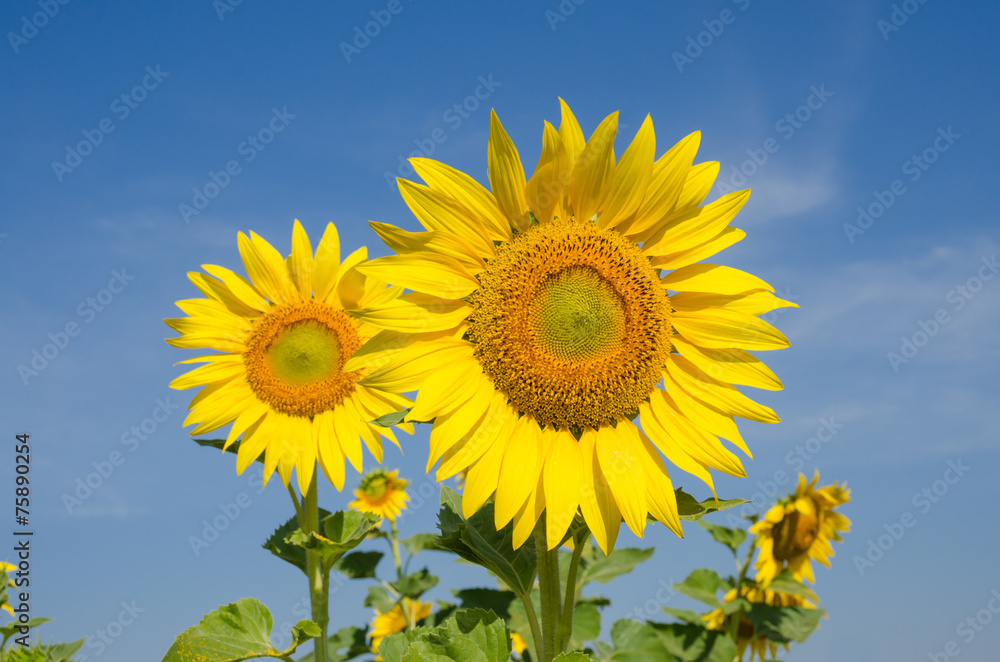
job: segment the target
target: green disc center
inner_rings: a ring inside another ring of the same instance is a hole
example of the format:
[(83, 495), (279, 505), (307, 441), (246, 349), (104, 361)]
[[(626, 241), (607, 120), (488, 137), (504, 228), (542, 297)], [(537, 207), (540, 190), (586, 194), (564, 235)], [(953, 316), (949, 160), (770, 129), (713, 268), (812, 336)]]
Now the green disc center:
[(340, 345), (335, 332), (319, 322), (309, 320), (295, 323), (277, 335), (267, 351), (267, 359), (272, 372), (277, 379), (293, 385), (303, 385), (327, 379), (337, 372), (342, 364)]

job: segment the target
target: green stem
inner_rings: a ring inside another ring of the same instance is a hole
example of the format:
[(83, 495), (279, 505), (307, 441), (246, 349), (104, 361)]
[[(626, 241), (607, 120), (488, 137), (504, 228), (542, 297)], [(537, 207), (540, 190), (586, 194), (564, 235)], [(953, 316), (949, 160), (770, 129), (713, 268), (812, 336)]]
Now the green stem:
[(576, 598), (577, 575), (582, 554), (589, 539), (586, 538), (582, 541), (574, 541), (575, 544), (570, 563), (561, 617), (556, 634), (556, 644), (559, 651), (565, 650), (571, 638)]
[(519, 595), (525, 610), (529, 623), (535, 648), (535, 658), (540, 661), (543, 653), (541, 631), (538, 620), (531, 597), (531, 590), (525, 595)]
[(294, 488), (290, 482), (287, 488), (288, 490), (293, 502), (298, 520), (301, 526), (305, 518), (299, 499), (296, 493)]
[(397, 580), (402, 580), (403, 575), (401, 557), (398, 536), (398, 530), (394, 522), (391, 522), (390, 537), (391, 546), (394, 562), (397, 573)]
[(538, 523), (534, 532), (541, 607), (542, 651), (540, 655), (540, 662), (549, 662), (562, 651), (558, 649), (556, 635), (561, 618), (561, 604), (558, 549), (547, 550), (545, 515), (544, 513)]
[[(329, 569), (325, 568), (318, 551), (307, 550), (307, 575), (309, 579), (312, 620), (320, 627), (320, 636), (315, 641), (314, 662), (328, 662), (327, 634), (329, 617), (328, 612), (329, 587), (328, 578)], [(317, 531), (319, 526), (318, 506), (317, 469), (303, 499), (302, 509), (298, 509), (300, 527), (307, 535)]]
[[(739, 572), (735, 589), (737, 599), (742, 598), (741, 589), (746, 579), (755, 546), (752, 541), (742, 564), (737, 565)], [(734, 643), (738, 643), (738, 635), (739, 625), (742, 619), (743, 609), (739, 608), (734, 613), (730, 615), (730, 622), (728, 628), (728, 634)]]

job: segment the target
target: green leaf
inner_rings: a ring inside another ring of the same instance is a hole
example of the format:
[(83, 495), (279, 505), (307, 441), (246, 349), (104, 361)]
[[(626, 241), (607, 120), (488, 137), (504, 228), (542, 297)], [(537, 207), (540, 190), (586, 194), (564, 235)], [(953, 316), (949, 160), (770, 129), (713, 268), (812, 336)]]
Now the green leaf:
[[(390, 640), (401, 635), (394, 635), (383, 640), (379, 652), (385, 662), (508, 662), (511, 652), (511, 644), (508, 630), (503, 620), (491, 612), (477, 610), (459, 610), (439, 627), (418, 629), (404, 634), (416, 637), (404, 637), (402, 642)], [(406, 644), (401, 657), (396, 658), (402, 643)], [(383, 650), (389, 642), (389, 647)]]
[[(193, 439), (197, 444), (203, 447), (216, 448), (214, 449), (223, 450), (226, 439)], [(225, 451), (230, 453), (237, 454), (241, 443), (240, 439), (236, 439)], [(256, 459), (257, 462), (263, 463), (264, 459), (264, 453), (262, 452)]]
[[(287, 542), (286, 538), (299, 529), (299, 524), (297, 516), (292, 516), (289, 520), (275, 530), (272, 534), (263, 544), (263, 548), (269, 550), (272, 554), (297, 567), (306, 574), (306, 551), (301, 547)], [(319, 515), (321, 519), (329, 515), (328, 511), (319, 508)]]
[(335, 512), (324, 517), (319, 523), (319, 529), (323, 532), (323, 536), (316, 532), (307, 535), (300, 529), (294, 531), (286, 538), (285, 542), (310, 550), (318, 551), (325, 565), (330, 566), (364, 540), (370, 532), (379, 526), (381, 518), (377, 515), (349, 510)]
[(766, 637), (772, 642), (784, 644), (805, 641), (817, 627), (820, 619), (826, 613), (821, 609), (813, 609), (802, 607), (783, 607), (754, 603), (745, 614), (754, 626), (755, 634)]
[(233, 662), (262, 657), (287, 658), (304, 642), (319, 635), (319, 627), (310, 621), (300, 621), (292, 630), (293, 641), (289, 648), (281, 652), (273, 648), (270, 641), (273, 619), (268, 609), (255, 598), (243, 598), (206, 615), (198, 625), (190, 628), (178, 636), (164, 658), (162, 662)]
[(395, 606), (396, 601), (382, 585), (375, 585), (369, 587), (367, 596), (363, 604), (367, 607), (372, 607), (384, 614), (391, 610)]
[(605, 556), (601, 550), (595, 546), (589, 546), (582, 557), (578, 574), (577, 586), (581, 587), (590, 582), (606, 583), (619, 576), (631, 572), (636, 566), (652, 557), (654, 549), (621, 548), (613, 550), (609, 556)]
[[(367, 642), (367, 628), (359, 628), (352, 626), (348, 626), (341, 629), (327, 640), (328, 662), (344, 662), (370, 653), (370, 648)], [(310, 652), (306, 656), (299, 658), (296, 662), (314, 662), (314, 652)]]
[(707, 568), (701, 568), (693, 571), (682, 583), (673, 585), (676, 590), (689, 597), (714, 607), (721, 607), (716, 597), (717, 590), (724, 586), (723, 581), (715, 571)]
[(583, 603), (576, 605), (574, 609), (570, 647), (576, 649), (583, 648), (584, 643), (596, 639), (600, 636), (601, 624), (601, 618), (597, 607), (591, 604)]
[(437, 540), (438, 547), (451, 551), (466, 560), (483, 567), (495, 574), (517, 593), (526, 595), (533, 587), (536, 571), (535, 546), (528, 544), (522, 545), (517, 551), (512, 547), (513, 528), (510, 523), (499, 532), (495, 530), (493, 504), (488, 503), (466, 521), (461, 514), (461, 498), (449, 487), (442, 487), (441, 494), (442, 509), (439, 513), (439, 526), (441, 533)]
[(385, 554), (375, 551), (355, 551), (345, 555), (334, 564), (332, 568), (352, 579), (375, 578), (376, 576), (375, 571), (378, 564)]
[(766, 589), (781, 593), (797, 595), (804, 597), (817, 605), (820, 601), (817, 595), (811, 588), (795, 578), (792, 572), (786, 568), (769, 583)]
[(675, 491), (679, 515), (680, 519), (691, 520), (697, 520), (709, 513), (724, 510), (747, 503), (752, 503), (750, 501), (742, 499), (718, 500), (711, 498), (699, 503), (690, 495), (684, 492), (682, 488), (677, 488)]
[(747, 530), (726, 527), (717, 525), (702, 520), (698, 522), (700, 527), (708, 531), (714, 540), (730, 548), (735, 555), (742, 543), (746, 540), (747, 534)]
[(411, 411), (412, 407), (410, 407), (402, 410), (385, 414), (369, 422), (382, 427), (390, 427), (396, 425), (398, 425), (403, 422), (407, 414)]
[(512, 591), (484, 588), (473, 588), (471, 589), (452, 590), (453, 595), (461, 601), (461, 607), (468, 609), (477, 608), (493, 612), (505, 620), (510, 618), (510, 607), (517, 597)]
[(656, 623), (649, 625), (659, 638), (666, 652), (683, 662), (731, 662), (736, 659), (737, 651), (736, 644), (723, 632), (708, 630), (703, 625), (681, 624), (662, 624)]
[(664, 662), (671, 659), (667, 655), (663, 645), (655, 631), (649, 626), (639, 622), (626, 619), (621, 619), (614, 624), (611, 631), (611, 636), (613, 647), (609, 650), (598, 642), (598, 650), (604, 649), (602, 656), (607, 662)]
[(553, 662), (595, 662), (594, 659), (583, 653), (577, 652), (569, 652), (565, 653), (561, 653), (553, 659)]
[(438, 584), (439, 578), (433, 575), (426, 568), (417, 573), (412, 573), (404, 576), (400, 579), (389, 584), (403, 596), (416, 599), (428, 590)]
[(685, 622), (696, 625), (704, 626), (705, 622), (698, 613), (688, 610), (665, 606), (661, 608), (668, 614)]
[[(1, 627), (0, 628), (0, 634), (2, 634), (4, 639), (10, 637), (19, 632), (19, 628), (24, 627), (30, 628), (39, 626), (54, 619), (42, 617), (36, 617), (28, 620), (26, 623), (22, 624), (18, 621), (13, 621)], [(3, 581), (1, 576), (0, 581)]]
[(436, 537), (432, 534), (428, 533), (417, 533), (400, 541), (408, 553), (412, 555), (425, 550), (436, 550), (437, 546), (435, 541)]

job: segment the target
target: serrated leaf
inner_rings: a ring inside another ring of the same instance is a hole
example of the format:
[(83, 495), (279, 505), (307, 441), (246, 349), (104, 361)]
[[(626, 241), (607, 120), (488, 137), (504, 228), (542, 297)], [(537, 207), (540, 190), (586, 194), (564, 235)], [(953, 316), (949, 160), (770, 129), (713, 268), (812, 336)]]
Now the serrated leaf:
[(425, 568), (417, 573), (412, 573), (404, 576), (400, 579), (389, 583), (397, 592), (403, 596), (415, 599), (420, 597), (428, 590), (438, 584), (439, 579)]
[(442, 535), (437, 538), (437, 546), (451, 551), (466, 560), (486, 568), (502, 579), (509, 587), (519, 594), (526, 594), (533, 587), (536, 571), (535, 546), (528, 544), (523, 545), (517, 550), (512, 549), (513, 529), (510, 523), (499, 532), (495, 530), (493, 504), (489, 502), (466, 521), (461, 514), (461, 498), (449, 487), (442, 487), (441, 494), (442, 509), (439, 513), (439, 527)]
[(391, 610), (395, 606), (396, 601), (383, 586), (379, 585), (369, 586), (367, 595), (363, 604), (367, 607), (372, 607), (384, 614)]
[[(352, 626), (348, 626), (341, 629), (327, 640), (328, 662), (344, 662), (370, 653), (370, 648), (367, 642), (367, 628), (359, 628)], [(298, 659), (297, 662), (314, 662), (315, 656), (313, 651), (303, 657)]]
[(385, 554), (375, 551), (354, 551), (347, 554), (341, 558), (333, 565), (333, 569), (338, 571), (352, 579), (376, 578), (375, 569)]
[(272, 617), (268, 609), (255, 598), (243, 598), (206, 615), (198, 625), (190, 628), (178, 636), (164, 658), (162, 662), (238, 662), (259, 657), (287, 658), (305, 641), (319, 634), (318, 626), (309, 621), (300, 621), (292, 631), (293, 639), (291, 646), (283, 651), (276, 650), (271, 643)]
[(773, 642), (784, 644), (805, 641), (817, 627), (820, 619), (826, 613), (821, 609), (813, 609), (802, 607), (783, 607), (754, 603), (745, 614), (754, 626), (755, 634), (765, 637)]
[(590, 582), (606, 583), (621, 575), (629, 573), (639, 564), (651, 558), (654, 552), (653, 548), (646, 549), (626, 548), (615, 549), (609, 556), (605, 556), (598, 547), (588, 547), (588, 551), (581, 559), (577, 582), (578, 588)]
[(518, 598), (513, 592), (505, 590), (482, 588), (473, 588), (471, 589), (452, 590), (452, 594), (461, 601), (461, 608), (472, 609), (477, 608), (493, 612), (505, 620), (510, 617), (510, 606)]
[(795, 578), (792, 572), (786, 568), (780, 573), (767, 585), (766, 589), (781, 593), (797, 595), (803, 597), (818, 605), (820, 601), (817, 595), (811, 588)]
[[(610, 651), (603, 652), (602, 656), (604, 660), (616, 662), (663, 662), (670, 659), (667, 655), (663, 645), (655, 631), (648, 625), (628, 619), (621, 619), (612, 626), (611, 635), (613, 647)], [(602, 646), (598, 645), (599, 651)]]
[(324, 564), (328, 567), (362, 542), (381, 522), (381, 518), (377, 515), (350, 510), (333, 512), (319, 521), (319, 528), (324, 534), (313, 532), (307, 535), (299, 528), (285, 538), (285, 542), (310, 550), (317, 551)]
[(713, 524), (703, 520), (698, 522), (700, 527), (708, 531), (714, 540), (730, 548), (733, 553), (736, 554), (740, 546), (746, 539), (748, 532), (744, 529), (731, 528)]
[[(275, 530), (269, 538), (263, 543), (263, 547), (279, 558), (299, 568), (302, 572), (306, 574), (306, 552), (302, 547), (286, 542), (286, 538), (295, 531), (299, 530), (299, 523), (296, 515), (292, 517)], [(329, 515), (328, 511), (319, 508), (319, 515), (321, 519)]]
[(595, 662), (594, 659), (581, 652), (568, 652), (566, 653), (561, 653), (553, 659), (553, 662)]
[(666, 652), (682, 662), (731, 662), (736, 659), (737, 649), (736, 645), (725, 633), (706, 629), (703, 624), (664, 624), (657, 623), (649, 625), (660, 639)]
[[(399, 662), (506, 662), (510, 659), (511, 647), (509, 632), (504, 621), (491, 612), (476, 610), (457, 610), (454, 615), (437, 628), (414, 630), (419, 634), (408, 643)], [(394, 646), (392, 651), (383, 652), (380, 645), (380, 654), (386, 662), (394, 662), (386, 654), (393, 656), (398, 648)]]
[(721, 607), (716, 595), (717, 590), (723, 586), (723, 581), (713, 569), (700, 568), (693, 571), (682, 583), (674, 584), (674, 588), (681, 593), (713, 607)]
[(596, 639), (600, 636), (601, 626), (601, 616), (596, 606), (586, 603), (576, 604), (574, 609), (570, 647), (574, 649), (583, 648), (584, 643)]
[(369, 422), (370, 423), (383, 427), (390, 427), (402, 423), (412, 407), (408, 407), (403, 410), (385, 414)]
[(418, 533), (406, 538), (400, 540), (400, 541), (408, 553), (412, 555), (425, 550), (436, 550), (437, 546), (435, 541), (436, 537), (432, 534), (428, 533)]
[(697, 520), (709, 513), (724, 510), (747, 503), (751, 503), (751, 501), (740, 499), (718, 500), (711, 498), (699, 503), (690, 495), (684, 492), (682, 488), (677, 488), (675, 492), (680, 519), (689, 520)]

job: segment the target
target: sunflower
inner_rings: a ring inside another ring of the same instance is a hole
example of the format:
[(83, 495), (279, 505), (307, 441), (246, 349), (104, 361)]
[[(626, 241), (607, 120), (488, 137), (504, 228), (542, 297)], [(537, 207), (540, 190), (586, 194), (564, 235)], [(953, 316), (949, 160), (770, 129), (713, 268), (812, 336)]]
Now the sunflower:
[[(738, 659), (741, 661), (747, 647), (751, 648), (750, 661), (757, 655), (763, 662), (768, 649), (773, 660), (777, 652), (778, 644), (773, 643), (764, 636), (755, 636), (755, 629), (752, 622), (741, 611), (737, 635)], [(739, 592), (749, 603), (761, 603), (774, 606), (789, 607), (802, 607), (814, 609), (815, 605), (798, 595), (780, 593), (744, 585)], [(729, 626), (728, 620), (732, 615), (727, 616), (720, 607), (701, 617), (707, 622), (706, 627), (711, 630), (725, 631)], [(729, 604), (735, 600), (737, 590), (731, 589), (723, 599)], [(789, 646), (784, 645), (785, 651)]]
[(401, 292), (366, 276), (356, 268), (368, 258), (364, 246), (340, 262), (339, 238), (334, 224), (328, 224), (315, 254), (302, 224), (294, 221), (291, 255), (287, 259), (257, 234), (238, 234), (238, 246), (250, 281), (226, 268), (204, 264), (205, 273), (191, 272), (188, 277), (207, 298), (177, 301), (178, 306), (188, 317), (164, 321), (182, 336), (166, 341), (179, 348), (206, 348), (222, 352), (180, 362), (205, 364), (170, 382), (174, 389), (205, 387), (193, 398), (184, 425), (198, 423), (190, 435), (205, 433), (233, 423), (224, 445), (227, 449), (242, 434), (236, 463), (239, 474), (264, 453), (264, 485), (276, 468), (287, 486), (294, 468), (304, 494), (312, 479), (317, 457), (327, 478), (341, 491), (345, 480), (345, 456), (358, 471), (362, 471), (362, 440), (379, 463), (383, 455), (380, 434), (398, 444), (391, 430), (371, 423), (374, 419), (408, 406), (409, 401), (391, 390), (358, 383), (368, 370), (344, 370), (345, 361), (378, 331), (357, 316), (367, 306), (389, 302)]
[(354, 492), (357, 499), (348, 506), (362, 512), (372, 513), (394, 522), (396, 518), (405, 507), (406, 502), (410, 499), (405, 491), (409, 481), (398, 478), (398, 470), (388, 471), (381, 469), (375, 469), (362, 476), (359, 489)]
[(527, 648), (527, 643), (521, 635), (516, 632), (511, 632), (510, 636), (512, 643), (512, 650), (517, 653), (517, 655), (523, 659), (523, 655)]
[(850, 520), (833, 509), (850, 500), (849, 491), (844, 484), (835, 483), (818, 489), (819, 471), (808, 484), (802, 473), (795, 493), (779, 502), (767, 512), (764, 518), (752, 526), (750, 531), (757, 536), (755, 543), (760, 549), (756, 564), (758, 581), (765, 586), (787, 566), (796, 579), (814, 581), (811, 558), (829, 567), (829, 557), (834, 555), (830, 541), (841, 541), (840, 532), (850, 530)]
[(718, 163), (693, 164), (700, 134), (692, 133), (656, 160), (654, 130), (648, 116), (620, 160), (614, 158), (617, 112), (605, 119), (587, 141), (571, 111), (563, 102), (561, 128), (545, 123), (542, 153), (533, 175), (527, 182), (516, 148), (493, 112), (488, 145), (488, 171), (492, 193), (463, 173), (431, 159), (410, 159), (427, 186), (399, 179), (401, 194), (426, 231), (410, 232), (378, 222), (371, 225), (396, 254), (372, 260), (358, 270), (412, 291), (363, 313), (361, 318), (385, 330), (348, 363), (348, 369), (379, 365), (358, 383), (374, 388), (420, 391), (407, 421), (433, 421), (428, 469), (439, 461), (438, 481), (467, 470), (462, 507), (468, 517), (493, 495), (497, 528), (514, 521), (514, 546), (524, 542), (544, 512), (548, 548), (559, 544), (579, 508), (603, 550), (613, 549), (622, 518), (641, 537), (649, 514), (681, 535), (674, 492), (663, 457), (714, 487), (709, 469), (745, 477), (741, 462), (718, 438), (723, 436), (749, 455), (733, 416), (771, 423), (779, 420), (773, 411), (740, 394), (733, 383), (780, 390), (779, 379), (747, 350), (785, 348), (786, 337), (756, 316), (789, 303), (775, 297), (768, 283), (731, 267), (696, 263), (741, 239), (745, 233), (727, 225), (748, 198), (748, 190), (702, 205), (718, 171)]
[(386, 637), (404, 630), (415, 625), (430, 614), (432, 607), (431, 603), (423, 603), (419, 599), (403, 598), (401, 603), (384, 613), (376, 609), (376, 614), (371, 623), (372, 628), (371, 635), (371, 651), (376, 654), (376, 661), (381, 661), (381, 657), (377, 655), (381, 641)]
[(9, 613), (11, 617), (15, 617), (15, 612), (7, 597), (6, 587), (9, 583), (10, 586), (15, 586), (14, 580), (7, 577), (7, 573), (11, 572), (17, 569), (17, 566), (4, 562), (0, 562), (0, 570), (3, 574), (4, 582), (3, 589), (5, 590), (0, 591), (0, 608)]

